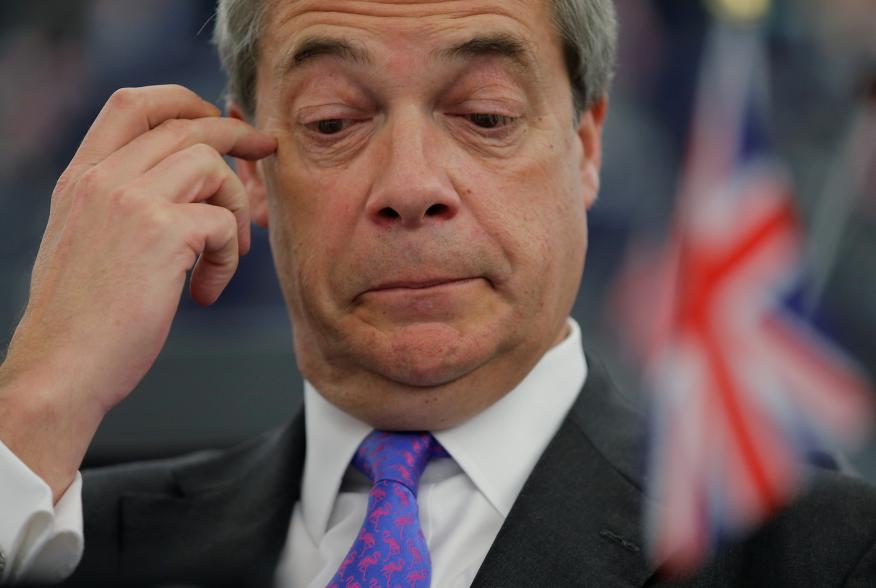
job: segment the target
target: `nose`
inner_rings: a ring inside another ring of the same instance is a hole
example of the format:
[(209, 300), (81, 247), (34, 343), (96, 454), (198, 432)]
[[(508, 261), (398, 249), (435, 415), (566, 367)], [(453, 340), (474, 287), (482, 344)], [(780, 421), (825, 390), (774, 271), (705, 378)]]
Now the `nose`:
[(366, 207), (367, 216), (376, 224), (383, 227), (401, 227), (413, 229), (449, 221), (459, 213), (460, 199), (447, 174), (446, 163), (437, 146), (434, 124), (429, 118), (414, 111), (390, 121), (385, 129), (376, 175)]

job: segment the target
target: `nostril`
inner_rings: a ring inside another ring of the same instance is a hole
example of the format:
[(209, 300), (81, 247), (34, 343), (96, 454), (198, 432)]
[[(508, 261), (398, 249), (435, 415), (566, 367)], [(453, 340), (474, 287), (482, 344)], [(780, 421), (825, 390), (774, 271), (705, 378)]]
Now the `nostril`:
[(428, 208), (426, 212), (426, 216), (436, 217), (437, 216), (444, 216), (447, 214), (448, 208), (445, 204), (434, 204)]
[(399, 213), (393, 209), (389, 207), (385, 207), (380, 210), (378, 214), (380, 218), (389, 220), (396, 219), (400, 217)]

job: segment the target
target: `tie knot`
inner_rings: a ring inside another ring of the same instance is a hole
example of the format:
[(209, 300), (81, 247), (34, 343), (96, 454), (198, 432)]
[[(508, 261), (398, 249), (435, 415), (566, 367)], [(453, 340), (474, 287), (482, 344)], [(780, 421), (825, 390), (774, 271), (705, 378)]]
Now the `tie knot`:
[(447, 453), (432, 435), (426, 432), (394, 432), (372, 431), (360, 445), (352, 461), (353, 466), (366, 475), (374, 485), (381, 480), (390, 480), (403, 484), (416, 494), (420, 478), (429, 460), (433, 457), (446, 457)]

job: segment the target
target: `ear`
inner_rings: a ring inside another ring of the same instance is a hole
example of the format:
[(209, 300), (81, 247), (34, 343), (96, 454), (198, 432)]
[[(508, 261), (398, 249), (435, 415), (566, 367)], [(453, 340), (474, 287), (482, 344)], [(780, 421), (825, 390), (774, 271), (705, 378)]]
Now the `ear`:
[[(234, 158), (237, 172), (248, 194), (250, 204), (251, 218), (260, 227), (267, 228), (268, 224), (267, 203), (267, 190), (263, 172), (260, 162)], [(242, 110), (235, 102), (229, 104), (229, 116), (247, 122)]]
[(588, 209), (595, 203), (600, 187), (600, 172), (602, 156), (602, 134), (608, 107), (608, 100), (604, 97), (586, 111), (581, 114), (577, 132), (582, 148), (581, 152), (580, 169), (582, 184), (584, 188), (585, 204)]

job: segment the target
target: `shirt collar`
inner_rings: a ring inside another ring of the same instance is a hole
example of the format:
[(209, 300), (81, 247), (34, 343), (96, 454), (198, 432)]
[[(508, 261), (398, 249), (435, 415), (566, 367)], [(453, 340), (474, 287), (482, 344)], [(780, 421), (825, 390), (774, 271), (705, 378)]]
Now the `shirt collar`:
[(312, 538), (318, 544), (324, 535), (343, 477), (358, 446), (374, 428), (345, 413), (327, 401), (306, 379), (304, 385), (304, 400), (306, 439), (306, 452), (301, 499), (303, 520)]
[(502, 517), (507, 517), (527, 478), (570, 409), (586, 379), (587, 367), (581, 344), (580, 328), (574, 320), (569, 319), (570, 333), (561, 343), (547, 352), (528, 375), (515, 388), (486, 410), (458, 426), (435, 434), (438, 440)]
[[(485, 497), (502, 516), (506, 517), (530, 473), (570, 409), (586, 379), (587, 366), (581, 343), (580, 327), (573, 319), (569, 319), (570, 333), (562, 342), (548, 351), (518, 386), (480, 414), (455, 427), (434, 434), (437, 439)], [(324, 399), (310, 383), (305, 380), (304, 393), (307, 444), (301, 502), (303, 519), (312, 538), (318, 543), (324, 535), (345, 472), (358, 446), (373, 428), (345, 413)]]

